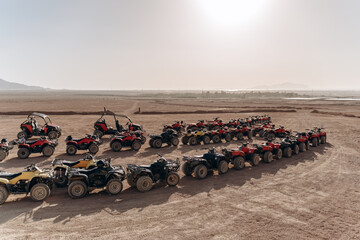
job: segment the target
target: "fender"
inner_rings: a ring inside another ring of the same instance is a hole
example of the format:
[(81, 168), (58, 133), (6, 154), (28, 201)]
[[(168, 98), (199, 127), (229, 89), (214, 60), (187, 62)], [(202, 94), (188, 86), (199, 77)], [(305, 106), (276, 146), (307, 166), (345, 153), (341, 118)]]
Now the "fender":
[(77, 146), (78, 145), (77, 142), (73, 141), (67, 141), (66, 145), (73, 145)]
[(75, 173), (77, 174), (74, 174), (70, 176), (69, 175), (69, 179), (70, 181), (79, 180), (85, 180), (85, 183), (88, 184), (89, 184), (88, 176), (85, 174), (79, 173)]

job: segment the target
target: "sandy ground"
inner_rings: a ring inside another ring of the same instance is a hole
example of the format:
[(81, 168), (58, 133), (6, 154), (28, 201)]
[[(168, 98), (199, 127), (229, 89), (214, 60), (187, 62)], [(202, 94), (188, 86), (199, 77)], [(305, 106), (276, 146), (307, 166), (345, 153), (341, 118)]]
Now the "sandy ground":
[[(360, 118), (311, 113), (314, 109), (334, 113), (349, 113), (360, 117), (360, 102), (265, 100), (162, 100), (120, 98), (115, 96), (68, 96), (54, 95), (40, 96), (0, 95), (0, 112), (13, 111), (99, 111), (104, 106), (116, 112), (129, 114), (135, 122), (142, 124), (148, 133), (158, 133), (164, 124), (177, 120), (189, 122), (216, 117), (220, 117), (224, 120), (252, 115), (251, 110), (257, 108), (272, 107), (282, 109), (297, 109), (294, 113), (269, 113), (276, 124), (281, 124), (293, 130), (300, 130), (324, 124), (328, 134), (328, 143), (289, 159), (277, 160), (270, 164), (262, 163), (256, 167), (247, 166), (244, 170), (236, 171), (232, 169), (226, 174), (220, 176), (215, 173), (204, 180), (199, 180), (181, 175), (182, 179), (177, 187), (168, 187), (160, 183), (147, 193), (140, 193), (135, 189), (130, 189), (125, 180), (123, 192), (117, 196), (109, 196), (104, 190), (89, 194), (86, 198), (77, 200), (70, 199), (65, 189), (54, 189), (50, 197), (43, 203), (37, 203), (23, 195), (11, 196), (5, 204), (0, 207), (0, 239), (52, 238), (63, 239), (91, 238), (126, 239), (288, 239), (360, 239), (360, 167), (359, 154)], [(26, 160), (17, 159), (15, 148), (7, 159), (0, 163), (0, 169), (12, 172), (20, 171), (23, 167), (33, 162), (42, 167), (49, 167), (52, 159), (56, 157), (72, 160), (80, 159), (86, 152), (71, 157), (65, 155), (64, 137), (70, 134), (77, 138), (93, 131), (93, 122), (99, 117), (91, 115), (84, 116), (78, 115), (62, 116), (52, 116), (52, 120), (63, 127), (63, 135), (53, 157), (45, 158), (35, 154)], [(98, 158), (111, 156), (113, 164), (120, 164), (124, 166), (128, 163), (146, 164), (156, 160), (156, 152), (162, 153), (167, 158), (174, 159), (183, 155), (196, 155), (204, 153), (203, 146), (189, 147), (191, 146), (168, 147), (158, 150), (151, 149), (147, 142), (139, 152), (125, 151), (114, 153), (109, 149), (109, 143), (105, 140), (97, 156)], [(133, 115), (139, 106), (143, 111), (184, 111), (231, 108), (235, 110), (249, 109), (249, 113), (209, 114)], [(10, 116), (0, 115), (0, 137), (15, 138), (20, 124), (26, 116)], [(214, 145), (220, 147), (236, 147), (238, 143), (234, 141), (228, 144)], [(255, 142), (264, 142), (258, 137)]]

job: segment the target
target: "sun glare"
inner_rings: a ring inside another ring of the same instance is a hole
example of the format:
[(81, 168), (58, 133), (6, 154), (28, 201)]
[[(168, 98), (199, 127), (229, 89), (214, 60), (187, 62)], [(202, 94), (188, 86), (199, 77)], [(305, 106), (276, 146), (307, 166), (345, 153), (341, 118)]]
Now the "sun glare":
[(235, 25), (240, 25), (248, 23), (258, 17), (259, 17), (261, 10), (265, 7), (266, 0), (197, 0), (198, 4), (203, 10), (204, 14), (214, 21), (215, 24), (232, 26)]

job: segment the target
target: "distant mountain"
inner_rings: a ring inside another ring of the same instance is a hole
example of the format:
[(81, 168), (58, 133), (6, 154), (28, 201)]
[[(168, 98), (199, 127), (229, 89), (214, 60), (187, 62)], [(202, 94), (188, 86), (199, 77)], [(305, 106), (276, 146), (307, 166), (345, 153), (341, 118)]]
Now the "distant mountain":
[(274, 90), (307, 90), (311, 89), (306, 85), (302, 84), (291, 83), (288, 82), (280, 84), (266, 85), (262, 85), (256, 86), (249, 89)]
[(44, 90), (46, 89), (38, 86), (31, 86), (23, 84), (16, 83), (3, 80), (4, 79), (0, 79), (0, 91), (17, 90), (33, 90), (31, 91), (40, 90)]

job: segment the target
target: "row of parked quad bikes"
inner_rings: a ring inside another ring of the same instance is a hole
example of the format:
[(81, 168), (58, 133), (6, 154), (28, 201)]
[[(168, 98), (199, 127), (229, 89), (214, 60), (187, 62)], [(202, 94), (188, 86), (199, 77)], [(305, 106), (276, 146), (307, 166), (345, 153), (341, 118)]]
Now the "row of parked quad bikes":
[[(48, 197), (54, 184), (58, 187), (66, 187), (70, 198), (82, 198), (93, 188), (105, 188), (108, 193), (112, 195), (119, 194), (123, 188), (123, 182), (126, 178), (129, 185), (136, 188), (141, 192), (149, 191), (156, 182), (164, 181), (170, 186), (176, 186), (181, 179), (177, 173), (180, 167), (179, 158), (175, 161), (166, 159), (159, 154), (159, 159), (149, 165), (142, 165), (128, 164), (126, 171), (122, 166), (112, 166), (110, 158), (95, 160), (92, 155), (74, 162), (57, 159), (52, 160), (52, 169), (41, 169), (33, 164), (26, 167), (24, 171), (14, 174), (0, 171), (0, 204), (4, 203), (10, 194), (29, 194), (34, 201), (42, 201)], [(186, 133), (182, 138), (183, 144), (191, 142), (191, 138), (196, 137), (196, 143), (210, 143), (204, 140), (204, 136), (209, 136), (214, 143), (212, 132), (228, 131), (225, 135), (233, 131), (238, 134), (233, 134), (231, 138), (235, 137), (242, 140), (244, 135), (250, 138), (256, 134), (268, 137), (268, 142), (261, 144), (242, 143), (237, 149), (222, 149), (219, 153), (213, 148), (209, 148), (207, 152), (199, 156), (183, 156), (182, 172), (187, 176), (193, 175), (199, 179), (205, 178), (209, 171), (217, 170), (220, 175), (228, 172), (230, 163), (236, 171), (245, 167), (245, 162), (249, 162), (253, 166), (257, 166), (261, 160), (269, 164), (272, 160), (292, 156), (308, 150), (310, 146), (315, 147), (320, 143), (326, 143), (326, 132), (321, 128), (315, 128), (306, 132), (298, 132), (294, 135), (282, 127), (275, 129), (269, 116), (257, 116), (241, 120), (232, 121), (225, 123), (218, 119), (207, 122), (203, 121), (185, 126), (184, 122), (177, 122), (171, 125), (164, 126), (164, 132), (158, 135), (150, 135), (150, 145), (154, 146), (154, 142), (158, 139), (169, 144), (173, 138), (165, 138), (170, 131), (178, 137), (183, 129), (187, 129)], [(129, 118), (129, 129), (122, 133), (113, 132), (113, 138), (126, 138), (136, 133), (139, 139), (143, 131), (140, 126), (132, 123)], [(99, 120), (94, 123), (96, 136), (89, 139), (98, 139), (98, 123), (104, 124), (107, 129), (112, 129), (105, 122), (103, 114)], [(5, 149), (9, 147), (8, 141), (3, 141), (1, 147)], [(47, 124), (38, 132), (50, 133), (45, 128), (51, 125)], [(74, 140), (67, 136), (66, 141), (80, 142), (83, 140)], [(53, 126), (59, 130), (57, 137), (61, 136), (61, 127)], [(277, 137), (282, 138), (280, 142), (272, 142)], [(123, 129), (117, 122), (117, 131)], [(103, 128), (102, 136), (108, 134)], [(248, 130), (241, 131), (244, 127)], [(222, 135), (222, 139), (228, 139)], [(22, 140), (21, 144), (27, 144)], [(27, 143), (30, 147), (33, 143)], [(115, 122), (117, 117), (114, 113)], [(27, 137), (32, 136), (28, 133)]]

